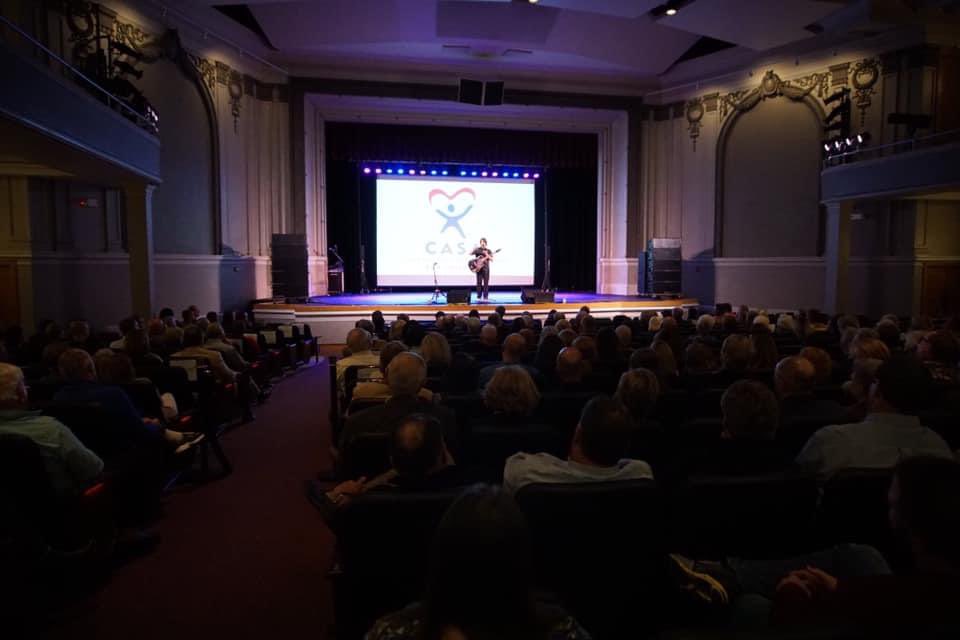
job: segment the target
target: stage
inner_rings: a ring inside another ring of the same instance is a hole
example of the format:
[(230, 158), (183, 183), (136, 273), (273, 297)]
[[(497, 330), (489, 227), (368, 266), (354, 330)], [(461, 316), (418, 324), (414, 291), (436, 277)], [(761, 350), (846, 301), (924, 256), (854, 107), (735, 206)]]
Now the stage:
[(448, 314), (465, 314), (476, 308), (484, 319), (499, 305), (507, 307), (507, 318), (526, 312), (542, 319), (552, 310), (562, 311), (569, 316), (575, 315), (583, 305), (589, 306), (592, 315), (600, 317), (613, 317), (617, 315), (638, 316), (643, 312), (696, 306), (700, 303), (694, 298), (673, 298), (655, 299), (648, 297), (611, 295), (577, 292), (556, 292), (554, 303), (523, 303), (518, 290), (506, 291), (492, 291), (488, 302), (476, 304), (476, 293), (471, 294), (471, 304), (448, 304), (442, 296), (439, 304), (431, 304), (432, 291), (349, 294), (311, 297), (306, 303), (291, 304), (272, 302), (254, 304), (254, 317), (258, 323), (308, 324), (320, 344), (341, 344), (357, 320), (370, 317), (373, 311), (381, 310), (389, 323), (401, 312), (416, 320), (433, 320), (437, 311), (443, 311)]

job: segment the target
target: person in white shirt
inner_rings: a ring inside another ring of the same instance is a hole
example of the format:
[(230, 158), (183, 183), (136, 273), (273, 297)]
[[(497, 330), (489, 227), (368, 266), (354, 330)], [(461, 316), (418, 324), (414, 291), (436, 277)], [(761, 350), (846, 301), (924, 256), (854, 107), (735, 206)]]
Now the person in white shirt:
[(838, 471), (850, 468), (893, 468), (901, 459), (918, 455), (952, 457), (952, 451), (940, 435), (922, 425), (919, 418), (912, 414), (923, 408), (928, 401), (932, 391), (930, 374), (915, 357), (905, 354), (895, 354), (880, 366), (869, 392), (868, 401), (869, 412), (864, 422), (849, 424), (827, 426), (817, 431), (810, 439), (795, 460), (801, 470), (817, 476), (820, 481), (825, 481)]
[(350, 352), (349, 356), (339, 359), (336, 363), (338, 388), (344, 393), (344, 380), (346, 369), (351, 366), (364, 365), (370, 365), (375, 366), (379, 365), (379, 356), (371, 350), (372, 338), (368, 332), (359, 328), (354, 328), (347, 334), (346, 345)]
[(632, 422), (628, 411), (622, 403), (607, 396), (597, 396), (590, 400), (583, 409), (572, 442), (568, 459), (564, 460), (546, 453), (531, 454), (518, 453), (508, 458), (505, 465), (503, 485), (504, 490), (512, 494), (528, 484), (541, 483), (572, 483), (622, 481), (654, 478), (652, 469), (646, 462), (624, 458), (629, 450), (632, 428)]

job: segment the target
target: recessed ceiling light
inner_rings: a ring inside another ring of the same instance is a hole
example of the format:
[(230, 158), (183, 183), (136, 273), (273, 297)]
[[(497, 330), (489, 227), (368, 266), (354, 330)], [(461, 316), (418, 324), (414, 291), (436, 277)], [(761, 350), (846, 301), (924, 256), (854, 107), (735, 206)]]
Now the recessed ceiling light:
[(668, 16), (673, 16), (677, 14), (677, 9), (672, 7), (667, 9), (666, 8), (665, 14)]
[(527, 1), (531, 4), (535, 4), (539, 1), (537, 0), (529, 0)]

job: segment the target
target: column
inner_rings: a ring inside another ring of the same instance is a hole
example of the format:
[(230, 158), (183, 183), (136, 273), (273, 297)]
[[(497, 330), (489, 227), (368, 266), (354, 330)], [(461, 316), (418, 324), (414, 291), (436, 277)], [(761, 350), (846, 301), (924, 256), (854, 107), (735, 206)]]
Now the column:
[(127, 245), (129, 256), (132, 311), (146, 318), (152, 316), (154, 293), (154, 262), (152, 220), (152, 196), (156, 185), (144, 183), (136, 183), (123, 186), (127, 226)]
[(850, 200), (826, 202), (826, 222), (824, 255), (825, 273), (823, 312), (834, 314), (849, 311), (849, 267), (851, 214), (854, 202)]

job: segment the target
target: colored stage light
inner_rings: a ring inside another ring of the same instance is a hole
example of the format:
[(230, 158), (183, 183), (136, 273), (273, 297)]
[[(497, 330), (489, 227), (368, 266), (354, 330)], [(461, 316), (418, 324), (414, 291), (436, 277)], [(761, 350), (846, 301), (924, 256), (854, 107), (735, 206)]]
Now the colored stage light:
[(391, 174), (393, 173), (393, 169), (388, 168), (386, 171), (387, 174)]
[(430, 173), (430, 175), (435, 176), (437, 175), (437, 171), (435, 170), (431, 170)]
[(448, 171), (446, 170), (442, 170), (441, 174), (444, 176), (446, 176), (448, 175)]
[(474, 177), (477, 176), (477, 171), (473, 171), (469, 174)]
[(366, 167), (362, 169), (364, 174), (369, 174), (371, 173), (371, 169), (369, 167)]
[(408, 172), (409, 175), (415, 175), (415, 170), (411, 169)]
[(494, 171), (491, 175), (496, 178), (497, 177), (499, 176), (498, 172)]
[(482, 171), (481, 174), (482, 177), (487, 177), (488, 173), (487, 171)]
[(533, 176), (534, 179), (539, 179), (540, 175), (539, 173), (534, 173)]
[(426, 175), (426, 171), (424, 170), (420, 170), (420, 175)]
[(464, 170), (461, 170), (460, 172), (460, 176), (466, 176), (467, 174), (468, 173)]
[(512, 175), (513, 178), (518, 178), (520, 174), (518, 172), (514, 172)]
[(379, 168), (376, 168), (374, 172), (379, 175), (380, 174), (382, 173), (382, 169), (378, 167)]
[(530, 176), (531, 175), (527, 172), (526, 171), (523, 175), (524, 180), (525, 179), (528, 179)]

